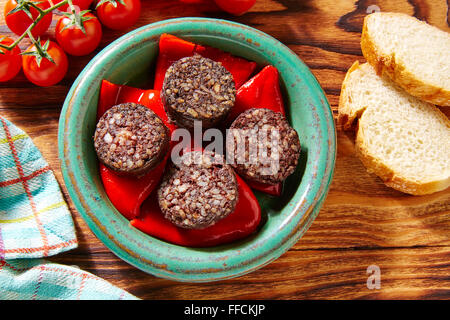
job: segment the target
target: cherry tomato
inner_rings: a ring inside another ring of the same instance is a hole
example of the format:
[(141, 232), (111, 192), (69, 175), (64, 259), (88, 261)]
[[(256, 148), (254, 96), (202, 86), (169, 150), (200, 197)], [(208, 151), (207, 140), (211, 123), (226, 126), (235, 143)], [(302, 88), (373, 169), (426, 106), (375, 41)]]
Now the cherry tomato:
[[(82, 19), (87, 18), (90, 19), (82, 22), (85, 30), (85, 34), (80, 28), (75, 25), (71, 25), (71, 20), (69, 17), (63, 16), (59, 19), (56, 25), (55, 32), (56, 39), (58, 43), (64, 50), (68, 54), (76, 56), (81, 56), (89, 54), (97, 48), (101, 40), (102, 34), (102, 27), (97, 17), (90, 13), (86, 13), (82, 15)], [(68, 27), (64, 29), (67, 25)]]
[(251, 7), (255, 4), (256, 0), (214, 0), (219, 7), (223, 10), (231, 14), (236, 15), (241, 15), (248, 11)]
[[(111, 29), (117, 30), (121, 30), (126, 29), (134, 25), (140, 16), (141, 6), (140, 0), (111, 0), (101, 4), (101, 5), (97, 7), (97, 14), (102, 24)], [(124, 5), (119, 2), (123, 1)]]
[[(23, 55), (23, 70), (25, 75), (29, 81), (39, 86), (51, 86), (62, 80), (67, 72), (68, 68), (68, 60), (67, 56), (61, 47), (60, 47), (54, 42), (50, 40), (47, 51), (54, 62), (51, 61), (46, 58), (42, 58), (39, 66), (35, 56), (27, 55)], [(35, 45), (33, 44), (24, 52), (29, 52), (36, 51)], [(43, 46), (46, 41), (41, 40)]]
[[(39, 14), (37, 10), (33, 8), (30, 8), (33, 20), (23, 11), (16, 12), (12, 14), (8, 15), (10, 11), (18, 6), (17, 0), (8, 0), (5, 5), (4, 10), (4, 15), (6, 23), (9, 29), (13, 32), (18, 35), (22, 35), (30, 25), (33, 21)], [(52, 20), (52, 13), (50, 12), (44, 16), (31, 31), (33, 37), (39, 36), (46, 32), (50, 25)], [(48, 1), (36, 0), (32, 0), (38, 7), (42, 9), (46, 9), (50, 7), (50, 3)]]
[[(7, 81), (15, 77), (19, 72), (22, 66), (22, 56), (20, 55), (21, 51), (19, 47), (16, 46), (11, 50), (0, 48), (1, 53), (0, 54), (0, 82)], [(8, 46), (15, 42), (11, 38), (7, 37), (2, 38), (0, 35), (0, 43)]]
[[(72, 4), (75, 6), (78, 6), (81, 11), (89, 9), (90, 5), (92, 4), (93, 0), (72, 0)], [(66, 4), (60, 7), (59, 8), (60, 11), (67, 11), (68, 7), (69, 8), (68, 4)], [(52, 2), (55, 4), (57, 4), (64, 0), (57, 0)]]

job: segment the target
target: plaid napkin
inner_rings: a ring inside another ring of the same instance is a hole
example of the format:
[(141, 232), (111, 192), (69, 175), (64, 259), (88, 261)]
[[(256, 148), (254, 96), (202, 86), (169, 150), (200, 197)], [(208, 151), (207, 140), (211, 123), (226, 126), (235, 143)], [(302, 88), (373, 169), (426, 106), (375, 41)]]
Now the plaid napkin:
[(92, 274), (82, 271), (79, 268), (50, 263), (42, 259), (18, 259), (20, 260), (0, 261), (0, 299), (17, 300), (96, 300), (131, 300), (137, 298), (130, 294), (112, 285), (106, 281)]
[(78, 247), (73, 220), (61, 193), (59, 186), (49, 166), (28, 135), (0, 115), (0, 299), (125, 299), (136, 298), (93, 275), (75, 268), (51, 263), (39, 258), (47, 257)]
[(59, 186), (50, 168), (28, 135), (0, 116), (0, 252), (0, 259), (35, 258), (47, 257), (77, 247), (77, 242), (73, 222), (69, 211), (60, 191)]

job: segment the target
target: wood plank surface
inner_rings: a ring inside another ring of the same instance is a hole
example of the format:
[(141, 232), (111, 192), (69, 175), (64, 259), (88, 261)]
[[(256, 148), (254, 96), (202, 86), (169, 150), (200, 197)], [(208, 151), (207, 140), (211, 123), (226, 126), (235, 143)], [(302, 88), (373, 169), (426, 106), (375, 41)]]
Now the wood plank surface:
[[(73, 213), (79, 242), (79, 248), (49, 259), (55, 262), (77, 266), (101, 277), (143, 299), (397, 299), (450, 299), (450, 190), (419, 197), (410, 196), (388, 188), (375, 176), (367, 172), (355, 154), (353, 132), (344, 132), (338, 127), (338, 152), (334, 177), (327, 199), (317, 218), (303, 237), (290, 250), (268, 266), (239, 278), (208, 284), (186, 284), (157, 278), (140, 271), (117, 258), (94, 236), (73, 206), (64, 185), (57, 154), (57, 134), (59, 114), (66, 94), (77, 75), (95, 54), (84, 57), (70, 57), (70, 72), (60, 84), (49, 88), (38, 88), (28, 83), (22, 73), (12, 81), (0, 84), (0, 114), (26, 131), (33, 139), (53, 169)], [(341, 85), (347, 70), (355, 60), (363, 61), (359, 42), (363, 18), (369, 9), (378, 8), (382, 11), (403, 12), (417, 17), (450, 33), (449, 0), (364, 1), (344, 0), (340, 1), (322, 0), (259, 0), (249, 13), (239, 17), (234, 17), (218, 11), (206, 11), (197, 6), (181, 4), (174, 0), (144, 0), (142, 14), (136, 27), (164, 19), (185, 16), (204, 16), (228, 19), (252, 26), (276, 38), (291, 48), (310, 68), (324, 89), (335, 114)], [(367, 289), (367, 268), (372, 265), (380, 266), (381, 274), (381, 289)], [(124, 33), (105, 29), (103, 39), (99, 50)], [(11, 34), (0, 17), (0, 34)], [(442, 109), (450, 117), (449, 109)], [(6, 1), (0, 0), (1, 9)]]

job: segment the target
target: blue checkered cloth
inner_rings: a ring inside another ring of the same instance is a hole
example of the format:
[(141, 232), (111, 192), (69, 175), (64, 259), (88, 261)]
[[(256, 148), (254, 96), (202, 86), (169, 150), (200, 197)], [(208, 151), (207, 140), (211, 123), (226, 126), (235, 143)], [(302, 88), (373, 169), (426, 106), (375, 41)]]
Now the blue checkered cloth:
[(74, 267), (51, 263), (42, 259), (17, 259), (19, 260), (0, 261), (0, 299), (6, 300), (126, 300), (137, 299), (134, 296), (112, 285), (108, 282), (94, 275)]
[(45, 160), (28, 135), (0, 115), (0, 299), (137, 299), (126, 292), (91, 274), (72, 267), (50, 263), (43, 259), (74, 248), (78, 245), (72, 218), (53, 173)]

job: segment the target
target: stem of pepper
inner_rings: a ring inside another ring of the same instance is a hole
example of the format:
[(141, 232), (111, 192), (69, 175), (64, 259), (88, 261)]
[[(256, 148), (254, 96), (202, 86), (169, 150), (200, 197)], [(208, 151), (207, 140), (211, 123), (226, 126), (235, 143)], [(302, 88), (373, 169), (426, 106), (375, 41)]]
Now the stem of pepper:
[[(44, 10), (35, 5), (34, 3), (30, 1), (30, 6), (31, 6), (36, 9), (39, 13), (38, 17), (32, 22), (25, 32), (10, 45), (8, 46), (0, 43), (0, 47), (9, 51), (16, 47), (19, 43), (27, 34), (31, 34), (31, 31), (37, 24), (45, 15), (62, 6), (68, 3), (71, 9), (72, 10), (76, 10), (75, 9), (72, 3), (72, 0), (64, 0)], [(35, 39), (32, 39), (32, 42), (35, 43)]]

